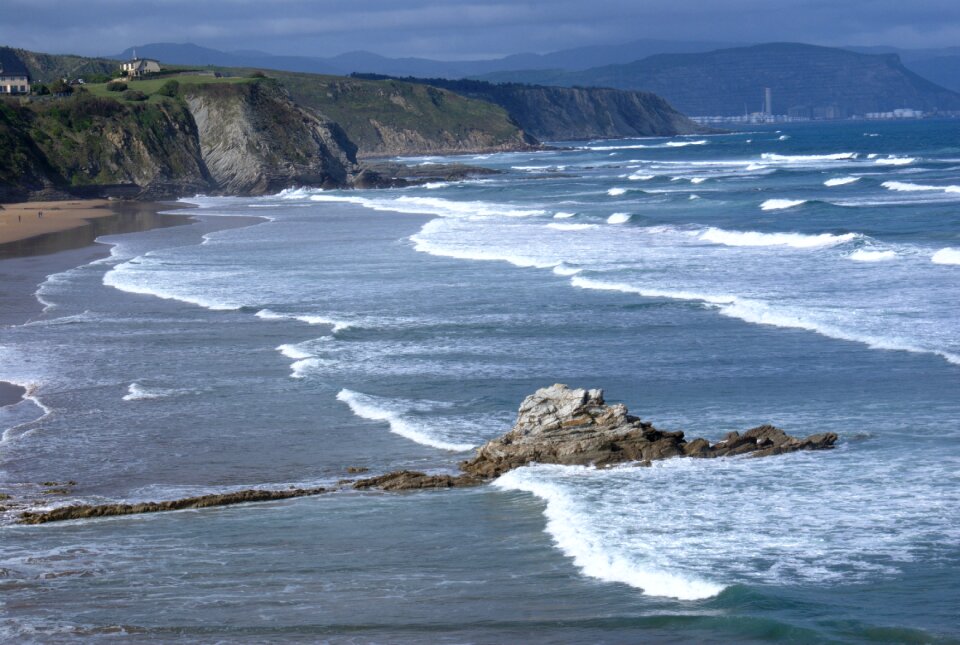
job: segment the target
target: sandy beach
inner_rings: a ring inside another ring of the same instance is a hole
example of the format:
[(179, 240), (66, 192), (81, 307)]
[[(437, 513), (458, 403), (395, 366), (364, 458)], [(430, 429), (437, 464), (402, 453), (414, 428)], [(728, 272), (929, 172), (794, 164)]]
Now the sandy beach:
[[(186, 222), (184, 217), (160, 213), (185, 207), (181, 204), (93, 199), (47, 202), (8, 203), (0, 207), (0, 325), (19, 324), (38, 311), (39, 306), (33, 294), (36, 284), (46, 276), (93, 260), (106, 254), (108, 248), (93, 246), (98, 236), (146, 230)], [(0, 381), (0, 408), (20, 401), (25, 392), (21, 386)]]

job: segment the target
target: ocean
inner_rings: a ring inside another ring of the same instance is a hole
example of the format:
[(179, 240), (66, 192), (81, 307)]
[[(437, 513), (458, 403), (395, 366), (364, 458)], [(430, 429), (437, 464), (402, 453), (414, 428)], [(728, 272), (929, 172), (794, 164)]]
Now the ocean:
[[(675, 460), (605, 469), (532, 464), (478, 488), (407, 493), (345, 492), (277, 502), (36, 526), (18, 526), (8, 511), (0, 528), (0, 640), (22, 642), (634, 643), (638, 642), (957, 643), (960, 634), (960, 121), (794, 123), (720, 135), (565, 143), (556, 150), (454, 158), (503, 172), (477, 179), (379, 191), (292, 190), (256, 198), (194, 197), (188, 224), (100, 238), (110, 254), (40, 279), (35, 312), (0, 329), (0, 379), (27, 387), (27, 399), (0, 409), (0, 491), (53, 505), (155, 500), (249, 488), (334, 485), (356, 467), (377, 474), (404, 468), (451, 473), (472, 449), (510, 429), (522, 398), (553, 382), (598, 389), (656, 427), (714, 439), (770, 422), (795, 435), (837, 432), (837, 449), (757, 459)], [(44, 495), (46, 481), (75, 482), (66, 496)], [(433, 165), (452, 158), (417, 157), (405, 163)]]

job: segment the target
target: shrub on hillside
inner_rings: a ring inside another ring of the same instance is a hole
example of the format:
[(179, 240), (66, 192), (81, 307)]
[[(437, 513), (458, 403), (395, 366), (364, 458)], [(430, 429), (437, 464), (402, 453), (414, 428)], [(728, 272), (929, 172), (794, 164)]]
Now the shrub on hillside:
[(163, 96), (174, 97), (178, 95), (180, 86), (178, 81), (174, 80), (169, 80), (161, 86), (157, 93)]
[(129, 101), (143, 101), (147, 99), (147, 95), (143, 92), (138, 90), (128, 90), (123, 93), (123, 98)]
[(107, 87), (108, 91), (118, 92), (125, 91), (129, 88), (125, 82), (114, 82), (108, 84)]

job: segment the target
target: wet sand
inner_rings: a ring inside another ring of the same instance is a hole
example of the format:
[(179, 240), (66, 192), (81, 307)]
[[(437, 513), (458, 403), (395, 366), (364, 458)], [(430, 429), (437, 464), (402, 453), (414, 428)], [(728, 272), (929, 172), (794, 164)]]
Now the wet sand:
[(73, 200), (60, 202), (32, 202), (16, 204), (5, 204), (0, 212), (0, 259), (55, 253), (61, 251), (92, 245), (98, 236), (138, 231), (181, 223), (181, 219), (159, 213), (186, 207), (181, 204), (167, 203), (101, 200)]
[[(4, 204), (0, 214), (0, 326), (21, 324), (40, 312), (42, 307), (33, 294), (44, 277), (108, 256), (109, 246), (94, 244), (97, 238), (104, 235), (134, 232), (187, 223), (189, 219), (183, 215), (160, 214), (162, 212), (187, 208), (183, 204), (102, 200), (72, 200), (60, 202), (32, 202), (17, 204)], [(26, 392), (22, 386), (0, 381), (0, 407), (18, 403)]]

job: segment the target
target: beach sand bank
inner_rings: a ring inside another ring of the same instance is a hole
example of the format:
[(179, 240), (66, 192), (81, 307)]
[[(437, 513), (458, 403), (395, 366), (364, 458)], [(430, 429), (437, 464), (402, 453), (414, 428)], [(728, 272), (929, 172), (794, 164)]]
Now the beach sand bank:
[[(188, 207), (178, 203), (133, 202), (96, 199), (49, 202), (34, 202), (3, 204), (0, 213), (0, 325), (20, 324), (40, 311), (41, 306), (33, 295), (37, 285), (47, 276), (106, 256), (109, 248), (93, 244), (97, 238), (104, 235), (141, 231), (188, 222), (184, 216), (160, 213)], [(26, 392), (22, 386), (0, 381), (0, 407), (19, 403)]]
[(48, 254), (89, 245), (102, 235), (139, 231), (179, 223), (178, 219), (160, 215), (161, 211), (167, 211), (184, 208), (183, 204), (92, 199), (51, 202), (31, 202), (0, 205), (0, 259), (33, 255)]

